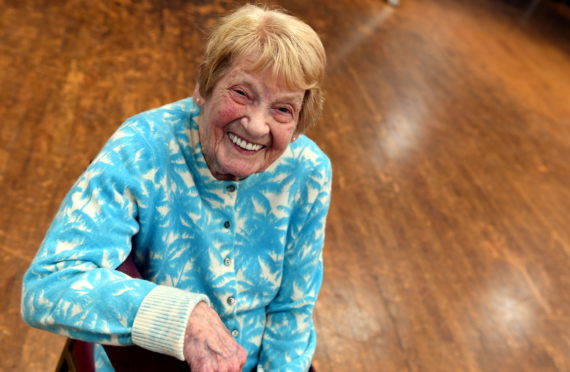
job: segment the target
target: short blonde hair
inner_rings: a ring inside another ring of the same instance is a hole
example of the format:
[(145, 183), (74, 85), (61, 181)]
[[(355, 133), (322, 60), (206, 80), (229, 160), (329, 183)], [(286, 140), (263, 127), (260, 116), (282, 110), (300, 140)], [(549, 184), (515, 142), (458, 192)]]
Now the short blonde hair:
[(201, 97), (208, 97), (215, 85), (230, 68), (234, 62), (248, 56), (256, 56), (256, 61), (251, 67), (250, 71), (260, 71), (269, 68), (276, 80), (285, 84), (287, 88), (305, 90), (305, 95), (296, 132), (301, 134), (316, 123), (322, 110), (324, 99), (322, 89), (326, 64), (326, 55), (320, 39), (312, 28), (297, 18), (280, 10), (263, 8), (249, 4), (241, 7), (221, 20), (217, 27), (210, 34), (203, 62), (200, 67), (198, 79), (199, 89)]

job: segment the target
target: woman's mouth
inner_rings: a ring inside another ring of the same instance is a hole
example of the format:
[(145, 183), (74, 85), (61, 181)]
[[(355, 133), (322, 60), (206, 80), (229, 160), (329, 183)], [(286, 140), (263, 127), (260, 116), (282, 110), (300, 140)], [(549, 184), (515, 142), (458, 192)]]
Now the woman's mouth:
[(258, 151), (265, 147), (265, 146), (259, 144), (251, 143), (238, 136), (231, 132), (228, 132), (228, 136), (231, 142), (238, 147), (243, 150), (254, 152)]

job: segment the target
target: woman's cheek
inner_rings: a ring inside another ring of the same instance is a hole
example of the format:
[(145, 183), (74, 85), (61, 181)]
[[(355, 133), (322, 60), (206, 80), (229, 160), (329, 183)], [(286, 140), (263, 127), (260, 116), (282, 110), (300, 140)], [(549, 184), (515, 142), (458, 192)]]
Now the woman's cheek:
[(243, 109), (239, 107), (239, 105), (235, 103), (226, 101), (223, 105), (218, 106), (221, 108), (217, 109), (216, 115), (218, 119), (218, 123), (224, 126), (238, 119), (243, 116)]

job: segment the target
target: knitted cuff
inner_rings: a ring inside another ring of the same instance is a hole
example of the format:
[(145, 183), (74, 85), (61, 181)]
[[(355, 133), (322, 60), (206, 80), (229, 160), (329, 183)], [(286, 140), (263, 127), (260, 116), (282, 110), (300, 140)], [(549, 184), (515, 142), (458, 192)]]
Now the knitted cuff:
[(134, 320), (132, 331), (132, 337), (133, 343), (143, 348), (160, 353), (172, 356), (182, 361), (185, 360), (183, 352), (184, 337), (188, 319), (195, 306), (201, 301), (210, 304), (207, 296), (184, 291), (176, 288), (159, 285), (149, 292), (141, 304)]

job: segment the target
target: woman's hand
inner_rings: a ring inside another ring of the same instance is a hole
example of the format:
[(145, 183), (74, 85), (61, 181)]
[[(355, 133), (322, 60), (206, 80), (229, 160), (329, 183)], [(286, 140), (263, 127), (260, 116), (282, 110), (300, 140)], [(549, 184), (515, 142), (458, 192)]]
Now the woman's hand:
[(222, 322), (217, 313), (204, 302), (200, 302), (193, 310), (188, 322), (185, 335), (184, 346), (184, 356), (192, 372), (238, 372), (242, 370), (246, 360), (246, 352), (235, 340)]

